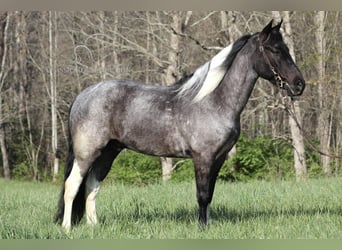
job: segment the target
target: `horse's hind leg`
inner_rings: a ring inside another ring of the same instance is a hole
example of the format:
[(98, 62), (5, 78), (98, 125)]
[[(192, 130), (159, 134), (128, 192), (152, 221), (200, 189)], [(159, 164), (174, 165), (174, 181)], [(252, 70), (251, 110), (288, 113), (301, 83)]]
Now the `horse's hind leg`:
[(86, 181), (86, 195), (85, 193), (86, 201), (86, 216), (88, 224), (97, 224), (96, 205), (96, 196), (98, 192), (100, 187), (100, 183), (107, 175), (111, 168), (113, 160), (114, 160), (121, 150), (120, 148), (115, 145), (115, 142), (109, 142), (105, 148), (101, 152), (101, 154), (94, 162)]
[(65, 182), (64, 203), (64, 212), (62, 225), (65, 229), (69, 230), (71, 227), (72, 216), (73, 210), (73, 202), (75, 198), (79, 191), (79, 189), (88, 169), (87, 164), (86, 162), (80, 162), (75, 159), (74, 160), (70, 174), (66, 180)]
[[(64, 211), (62, 226), (68, 230), (71, 228), (71, 224), (76, 224), (82, 219), (86, 206), (86, 188), (87, 176), (91, 176), (91, 167), (98, 157), (103, 152), (99, 149), (106, 147), (106, 143), (103, 138), (103, 136), (92, 136), (83, 131), (79, 131), (73, 138), (72, 154), (74, 159), (72, 164), (67, 166), (66, 173), (71, 172), (65, 180), (64, 189)], [(90, 181), (90, 178), (87, 185), (92, 184), (92, 189), (96, 194), (96, 183)]]

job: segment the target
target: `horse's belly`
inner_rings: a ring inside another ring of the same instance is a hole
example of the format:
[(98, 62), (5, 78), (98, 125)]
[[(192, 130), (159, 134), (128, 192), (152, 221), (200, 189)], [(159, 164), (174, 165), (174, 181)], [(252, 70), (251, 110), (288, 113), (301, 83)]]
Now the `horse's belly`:
[(126, 135), (121, 141), (126, 147), (139, 152), (151, 155), (169, 157), (190, 157), (189, 151), (187, 145), (184, 140), (180, 135), (169, 130), (164, 130), (159, 132), (155, 130), (141, 130), (137, 132), (131, 133)]

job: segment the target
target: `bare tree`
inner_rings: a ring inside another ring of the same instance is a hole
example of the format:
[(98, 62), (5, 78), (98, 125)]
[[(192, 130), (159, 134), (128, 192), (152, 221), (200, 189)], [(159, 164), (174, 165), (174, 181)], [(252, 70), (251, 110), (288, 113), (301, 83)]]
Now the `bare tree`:
[(58, 145), (57, 112), (57, 89), (56, 66), (56, 62), (57, 40), (57, 13), (54, 11), (49, 11), (48, 15), (49, 15), (49, 57), (49, 73), (50, 91), (51, 113), (51, 144), (52, 148), (53, 168), (53, 182), (57, 181), (57, 177), (59, 169), (59, 158), (57, 150), (58, 150)]
[[(182, 33), (182, 21), (181, 14), (176, 11), (172, 13), (172, 22), (171, 27), (176, 33), (171, 32), (170, 37), (170, 50), (168, 54), (168, 62), (169, 64), (166, 70), (165, 75), (165, 79), (164, 81), (167, 86), (175, 82), (178, 74), (179, 74), (178, 69), (178, 56), (180, 44), (179, 37), (177, 33)], [(172, 168), (172, 158), (165, 157), (161, 157), (162, 169), (162, 175), (163, 181), (167, 181), (171, 178)]]
[(8, 47), (8, 29), (10, 21), (10, 14), (6, 12), (0, 14), (0, 60), (1, 64), (0, 73), (0, 143), (2, 156), (2, 160), (4, 175), (4, 179), (11, 179), (11, 175), (7, 148), (5, 128), (5, 121), (6, 119), (4, 114), (3, 105), (3, 92), (5, 81), (8, 71), (6, 64), (7, 59)]
[(21, 129), (23, 136), (26, 130), (26, 125), (24, 120), (26, 119), (26, 99), (27, 79), (26, 72), (27, 59), (26, 32), (26, 28), (25, 11), (15, 11), (14, 16), (15, 21), (16, 25), (15, 28), (15, 47), (16, 59), (14, 62), (14, 86), (17, 97), (16, 99), (18, 107), (18, 116)]
[[(307, 177), (307, 169), (305, 151), (303, 135), (301, 132), (300, 127), (302, 127), (302, 120), (299, 103), (295, 101), (288, 107), (291, 113), (296, 116), (289, 115), (289, 122), (291, 134), (293, 148), (294, 160), (294, 164), (296, 176), (297, 180)], [(290, 15), (289, 11), (284, 11), (283, 13), (284, 27), (284, 31), (285, 35), (284, 37), (285, 41), (289, 47), (290, 53), (294, 61), (296, 61), (294, 49), (294, 44), (292, 36), (292, 30), (290, 20)], [(280, 15), (279, 11), (273, 11), (274, 17), (280, 22)]]
[[(320, 150), (323, 152), (329, 152), (330, 146), (331, 135), (329, 127), (330, 127), (330, 117), (327, 102), (328, 102), (326, 93), (325, 74), (325, 69), (326, 65), (325, 61), (326, 51), (325, 29), (325, 11), (317, 11), (314, 19), (316, 26), (316, 30), (315, 34), (316, 40), (317, 58), (317, 62), (316, 66), (318, 75), (318, 102), (319, 112), (318, 117), (317, 132), (320, 143)], [(331, 174), (330, 161), (330, 157), (325, 155), (321, 155), (321, 161), (324, 173), (329, 176)]]

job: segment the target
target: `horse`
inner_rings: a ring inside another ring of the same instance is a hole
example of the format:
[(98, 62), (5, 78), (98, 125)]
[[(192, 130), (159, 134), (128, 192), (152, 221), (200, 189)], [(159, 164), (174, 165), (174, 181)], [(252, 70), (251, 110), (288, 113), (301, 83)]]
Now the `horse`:
[(154, 86), (131, 80), (110, 80), (101, 82), (86, 88), (76, 97), (70, 107), (68, 120), (69, 138), (69, 149), (62, 190), (54, 220), (68, 231), (79, 222), (85, 213), (88, 225), (98, 223), (96, 212), (95, 201), (101, 183), (108, 173), (116, 156), (124, 149), (131, 149), (145, 154), (164, 157), (192, 158), (194, 165), (198, 210), (199, 225), (205, 228), (208, 223), (209, 213), (209, 206), (212, 200), (217, 176), (227, 154), (239, 138), (240, 130), (240, 116), (259, 77), (267, 80), (289, 97), (301, 96), (305, 87), (305, 81), (302, 74), (290, 56), (288, 47), (284, 42), (280, 29), (282, 21), (274, 26), (272, 20), (259, 32), (242, 36), (197, 69), (189, 76), (170, 86)]

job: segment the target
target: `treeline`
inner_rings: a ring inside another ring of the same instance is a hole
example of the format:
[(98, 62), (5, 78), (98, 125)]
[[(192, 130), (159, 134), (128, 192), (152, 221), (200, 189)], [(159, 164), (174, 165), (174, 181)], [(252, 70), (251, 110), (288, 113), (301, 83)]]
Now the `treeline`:
[[(32, 11), (0, 12), (0, 116), (1, 176), (8, 178), (18, 178), (36, 180), (57, 180), (62, 173), (67, 150), (67, 119), (69, 106), (74, 98), (83, 88), (106, 79), (133, 79), (157, 85), (167, 85), (192, 72), (223, 48), (245, 33), (256, 33), (271, 19), (279, 20), (284, 17), (283, 34), (307, 82), (307, 87), (303, 96), (296, 102), (299, 121), (305, 130), (304, 137), (312, 142), (321, 151), (334, 155), (342, 154), (342, 124), (341, 65), (342, 47), (340, 43), (342, 36), (341, 13), (320, 11), (304, 12), (274, 11), (270, 12), (204, 11), (135, 11), (129, 12), (111, 11), (78, 12)], [(285, 178), (299, 175), (294, 167), (296, 150), (294, 132), (278, 91), (267, 82), (260, 79), (242, 116), (242, 137), (237, 146), (238, 153), (225, 163), (220, 178), (227, 180), (244, 180), (250, 178)], [(134, 169), (142, 169), (151, 176), (162, 177), (165, 164), (174, 172), (171, 180), (187, 178), (192, 170), (189, 162), (184, 160), (162, 161), (158, 158), (145, 158), (126, 151), (127, 160), (121, 158), (116, 161), (118, 171), (112, 171), (111, 177), (118, 180), (134, 175)], [(320, 155), (303, 141), (304, 151), (301, 162), (305, 168), (303, 176), (338, 175), (342, 164), (340, 159)], [(120, 170), (122, 165), (128, 165), (127, 176)], [(135, 180), (144, 179), (140, 174)]]

